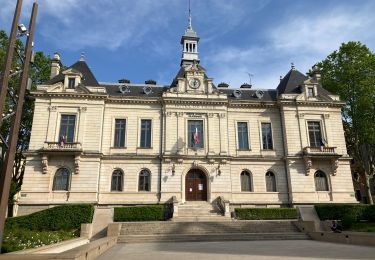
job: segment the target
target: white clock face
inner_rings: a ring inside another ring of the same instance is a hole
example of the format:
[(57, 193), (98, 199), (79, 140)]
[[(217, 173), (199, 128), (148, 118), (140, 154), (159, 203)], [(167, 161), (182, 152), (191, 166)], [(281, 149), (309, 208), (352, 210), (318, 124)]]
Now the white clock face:
[(196, 89), (200, 86), (200, 80), (196, 78), (194, 78), (190, 80), (189, 83), (190, 87)]

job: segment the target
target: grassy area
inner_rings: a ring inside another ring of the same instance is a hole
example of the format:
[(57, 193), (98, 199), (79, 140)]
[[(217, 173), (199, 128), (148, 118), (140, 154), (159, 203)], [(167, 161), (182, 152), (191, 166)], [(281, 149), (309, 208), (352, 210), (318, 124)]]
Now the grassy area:
[(358, 223), (354, 223), (348, 231), (365, 232), (375, 232), (375, 222), (368, 223), (360, 222)]
[(79, 230), (65, 231), (36, 231), (20, 228), (15, 228), (11, 229), (7, 228), (9, 229), (5, 229), (4, 237), (4, 241), (2, 245), (2, 253), (6, 253), (21, 250), (39, 247), (55, 243), (74, 238), (79, 236)]

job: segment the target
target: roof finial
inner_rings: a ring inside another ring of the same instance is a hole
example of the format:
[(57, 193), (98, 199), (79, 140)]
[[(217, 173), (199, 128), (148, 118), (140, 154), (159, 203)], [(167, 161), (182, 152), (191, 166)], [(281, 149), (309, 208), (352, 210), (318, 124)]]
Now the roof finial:
[(295, 66), (293, 62), (291, 64), (291, 69), (294, 70), (295, 70)]
[(81, 52), (81, 55), (79, 61), (85, 61), (85, 53), (83, 52)]
[(188, 25), (188, 29), (192, 29), (192, 25), (191, 12), (191, 1), (189, 0), (189, 14)]

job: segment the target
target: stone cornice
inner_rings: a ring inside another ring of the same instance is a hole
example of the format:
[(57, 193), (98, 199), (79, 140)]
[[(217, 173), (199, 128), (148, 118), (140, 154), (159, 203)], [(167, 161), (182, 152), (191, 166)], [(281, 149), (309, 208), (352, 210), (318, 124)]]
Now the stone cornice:
[(290, 100), (279, 100), (278, 103), (281, 106), (289, 105), (294, 106), (296, 105), (301, 106), (306, 106), (321, 107), (325, 106), (336, 107), (343, 107), (345, 104), (345, 102), (337, 101), (312, 101), (314, 102), (309, 101), (299, 100), (300, 101)]

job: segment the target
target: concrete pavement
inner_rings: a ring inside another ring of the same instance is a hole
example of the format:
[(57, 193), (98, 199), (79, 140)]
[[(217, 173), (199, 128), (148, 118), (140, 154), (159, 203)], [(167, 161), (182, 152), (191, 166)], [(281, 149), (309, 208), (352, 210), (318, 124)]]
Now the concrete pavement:
[(150, 243), (128, 244), (118, 244), (98, 258), (101, 260), (109, 259), (146, 260), (158, 259), (169, 260), (179, 260), (192, 259), (196, 260), (205, 259), (213, 259), (217, 260), (228, 259), (232, 260), (241, 259), (258, 259), (262, 260), (299, 259), (303, 260), (312, 259), (375, 259), (375, 247), (360, 246), (321, 242), (310, 240), (288, 240), (278, 241), (237, 241), (215, 242), (192, 242), (170, 243)]

